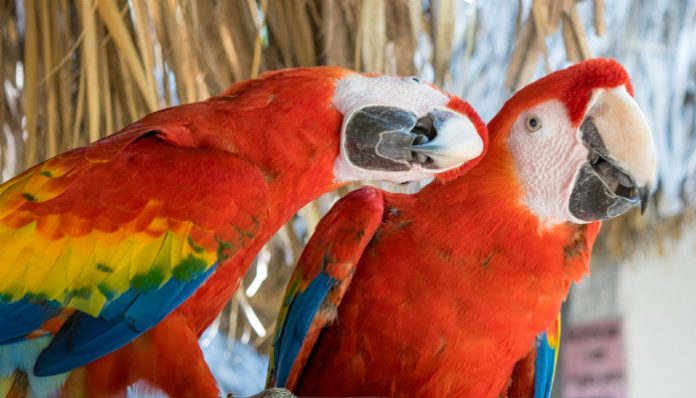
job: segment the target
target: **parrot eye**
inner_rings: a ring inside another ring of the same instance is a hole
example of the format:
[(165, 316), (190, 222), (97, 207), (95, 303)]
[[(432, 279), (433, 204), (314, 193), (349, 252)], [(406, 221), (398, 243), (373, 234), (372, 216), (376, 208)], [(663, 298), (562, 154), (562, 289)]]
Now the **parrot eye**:
[(421, 83), (422, 81), (418, 77), (412, 76), (411, 75), (410, 80), (413, 82), (417, 83)]
[(537, 116), (531, 116), (526, 119), (526, 127), (529, 132), (534, 132), (538, 131), (541, 127), (542, 126), (541, 122)]

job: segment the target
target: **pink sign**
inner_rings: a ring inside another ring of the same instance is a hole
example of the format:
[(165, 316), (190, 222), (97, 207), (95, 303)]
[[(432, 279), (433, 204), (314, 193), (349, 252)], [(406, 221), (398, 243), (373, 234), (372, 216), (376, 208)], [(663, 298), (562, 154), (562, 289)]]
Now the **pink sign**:
[(626, 398), (623, 342), (621, 321), (612, 321), (569, 328), (563, 331), (561, 337), (561, 345), (563, 396), (567, 398)]

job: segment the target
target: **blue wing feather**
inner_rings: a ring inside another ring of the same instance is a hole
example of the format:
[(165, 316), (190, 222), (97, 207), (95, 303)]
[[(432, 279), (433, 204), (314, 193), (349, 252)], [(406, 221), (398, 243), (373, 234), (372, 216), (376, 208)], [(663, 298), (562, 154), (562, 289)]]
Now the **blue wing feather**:
[[(536, 354), (534, 380), (534, 398), (550, 398), (555, 374), (558, 350), (558, 341), (555, 345), (550, 342), (546, 332), (543, 332), (536, 337)], [(561, 322), (559, 317), (558, 322)]]
[(338, 201), (317, 226), (314, 234), (308, 242), (299, 260), (286, 292), (274, 340), (267, 382), (267, 387), (282, 387), (293, 389), (300, 378), (304, 368), (321, 332), (338, 314), (334, 311), (324, 311), (322, 307), (326, 302), (337, 309), (349, 285), (353, 274), (363, 253), (383, 219), (384, 201), (380, 190), (370, 187), (365, 187), (348, 194)]
[(49, 345), (38, 357), (34, 370), (36, 376), (49, 376), (65, 372), (84, 365), (112, 352), (123, 346), (157, 324), (195, 291), (209, 276), (217, 268), (215, 264), (204, 273), (186, 282), (172, 278), (162, 285), (159, 289), (146, 293), (129, 290), (105, 306), (98, 318), (79, 312), (74, 313), (58, 332)]
[(12, 302), (4, 302), (0, 301), (0, 327), (0, 345), (10, 344), (24, 339), (26, 335), (40, 328), (44, 322), (61, 313), (62, 311), (58, 302), (41, 301), (34, 301), (24, 298), (20, 300)]
[(296, 295), (289, 307), (286, 319), (275, 340), (274, 346), (275, 354), (274, 358), (276, 373), (275, 386), (285, 386), (291, 371), (292, 367), (303, 344), (306, 336), (316, 315), (331, 289), (338, 282), (323, 271), (317, 277), (312, 280), (305, 290)]

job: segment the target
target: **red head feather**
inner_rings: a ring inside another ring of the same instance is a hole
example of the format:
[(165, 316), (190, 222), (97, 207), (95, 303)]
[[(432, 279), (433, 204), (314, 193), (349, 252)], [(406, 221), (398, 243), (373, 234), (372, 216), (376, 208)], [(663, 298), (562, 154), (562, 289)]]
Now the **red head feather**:
[(482, 140), (483, 144), (483, 150), (479, 156), (454, 169), (445, 172), (438, 175), (437, 181), (444, 182), (451, 180), (465, 173), (480, 162), (486, 154), (488, 147), (488, 131), (486, 125), (470, 104), (458, 97), (445, 92), (446, 94), (450, 96), (450, 100), (447, 105), (448, 108), (465, 116), (471, 121)]
[(585, 113), (586, 108), (594, 89), (603, 88), (612, 88), (624, 85), (629, 94), (633, 97), (633, 88), (628, 74), (618, 62), (612, 59), (597, 58), (585, 61), (562, 70), (550, 74), (519, 90), (511, 99), (506, 102), (501, 110), (489, 124), (489, 130), (494, 137), (510, 130), (510, 126), (521, 112), (534, 106), (539, 103), (554, 99), (558, 99), (565, 104), (570, 119), (574, 125), (579, 125)]

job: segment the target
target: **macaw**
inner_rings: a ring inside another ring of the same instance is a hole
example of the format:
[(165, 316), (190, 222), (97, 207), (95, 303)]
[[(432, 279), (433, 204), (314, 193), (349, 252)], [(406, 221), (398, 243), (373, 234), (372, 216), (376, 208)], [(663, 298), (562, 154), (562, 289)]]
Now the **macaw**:
[(559, 311), (571, 285), (588, 272), (592, 246), (602, 221), (618, 216), (635, 206), (645, 206), (656, 172), (655, 152), (649, 127), (634, 98), (628, 73), (615, 60), (592, 59), (548, 75), (515, 93), (488, 124), (489, 142), (486, 156), (469, 172), (446, 182), (432, 182), (414, 195), (388, 193), (369, 186), (353, 192), (339, 200), (319, 224), (301, 256), (287, 288), (274, 339), (268, 385), (287, 388), (301, 396), (391, 396), (448, 397), (549, 396), (560, 333)]
[[(306, 203), (346, 182), (363, 179), (403, 182), (436, 176), (441, 179), (453, 178), (484, 150), (485, 131), (474, 127), (477, 117), (463, 100), (417, 79), (361, 74), (334, 67), (279, 70), (233, 86), (215, 98), (156, 112), (95, 143), (64, 153), (37, 165), (0, 186), (0, 391), (0, 395), (32, 393), (42, 397), (62, 387), (63, 396), (125, 394), (125, 387), (141, 379), (172, 396), (219, 396), (215, 381), (203, 358), (197, 339), (231, 297), (254, 256), (275, 231)], [(69, 378), (67, 372), (88, 364)]]

